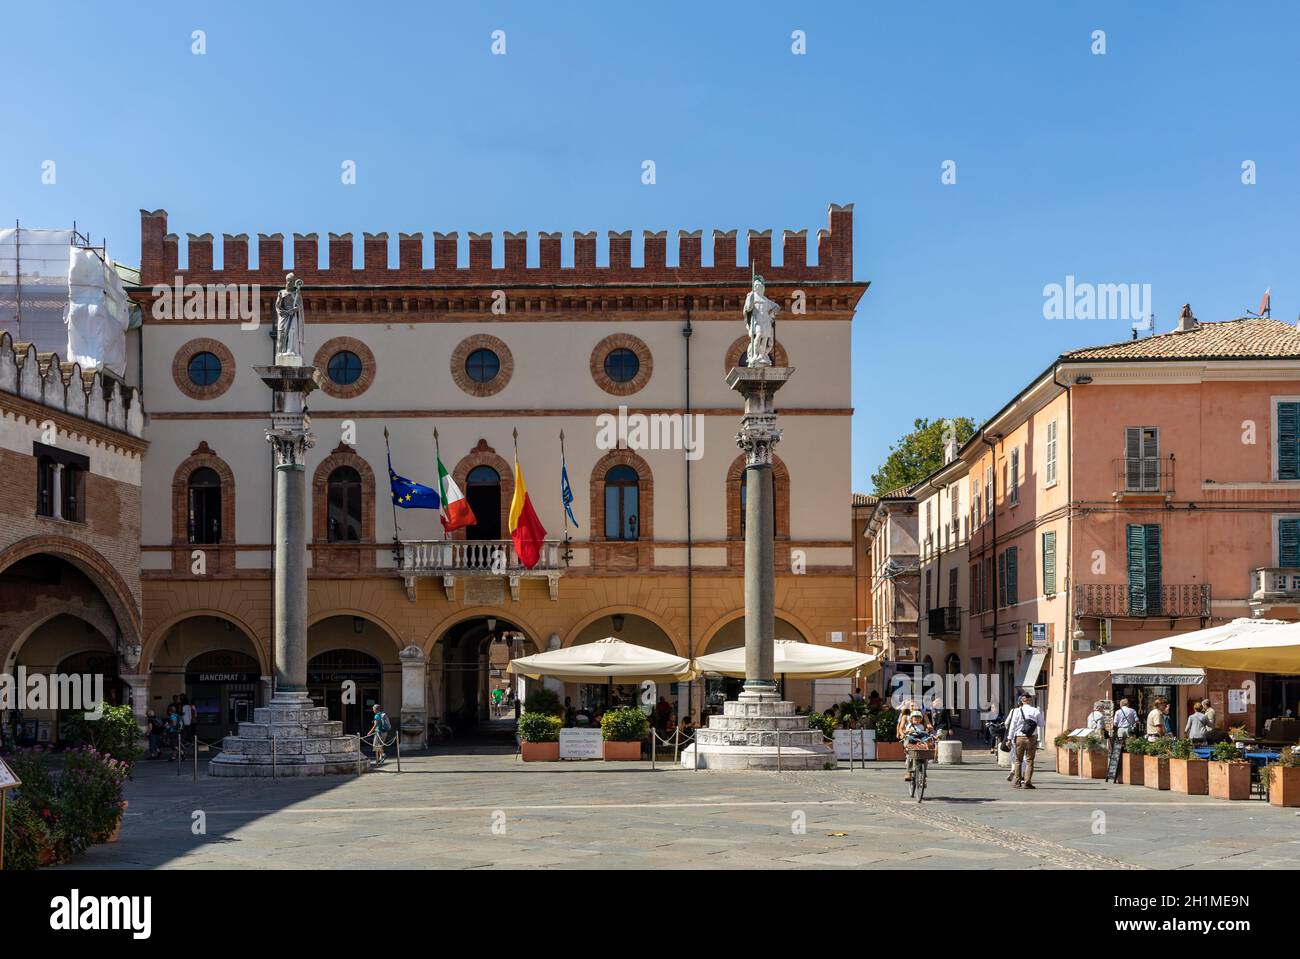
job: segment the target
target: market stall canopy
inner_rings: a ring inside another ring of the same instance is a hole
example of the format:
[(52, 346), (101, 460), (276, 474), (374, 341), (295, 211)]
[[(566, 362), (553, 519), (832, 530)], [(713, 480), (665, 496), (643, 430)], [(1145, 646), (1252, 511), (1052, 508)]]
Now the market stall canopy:
[(535, 679), (549, 677), (563, 682), (586, 683), (600, 683), (611, 679), (626, 682), (669, 679), (684, 680), (691, 678), (690, 660), (682, 657), (626, 642), (614, 637), (608, 637), (594, 642), (517, 658), (509, 662), (508, 671)]
[(1159, 675), (1167, 678), (1163, 681), (1148, 678), (1122, 681), (1152, 684), (1183, 684), (1199, 682), (1203, 676), (1200, 670), (1190, 668), (1186, 665), (1175, 666), (1171, 657), (1174, 644), (1183, 649), (1201, 649), (1234, 637), (1256, 635), (1265, 630), (1282, 624), (1281, 621), (1240, 618), (1226, 624), (1197, 631), (1173, 635), (1075, 661), (1074, 674), (1109, 672), (1115, 675)]
[[(785, 639), (777, 639), (774, 644), (774, 674), (799, 679), (837, 678), (858, 675), (864, 678), (880, 671), (881, 665), (876, 656)], [(693, 661), (697, 673), (714, 673), (741, 678), (745, 677), (745, 648), (742, 646), (698, 657)]]
[(1257, 631), (1253, 631), (1190, 647), (1180, 641), (1171, 650), (1171, 661), (1177, 665), (1295, 675), (1300, 673), (1300, 623), (1282, 623)]

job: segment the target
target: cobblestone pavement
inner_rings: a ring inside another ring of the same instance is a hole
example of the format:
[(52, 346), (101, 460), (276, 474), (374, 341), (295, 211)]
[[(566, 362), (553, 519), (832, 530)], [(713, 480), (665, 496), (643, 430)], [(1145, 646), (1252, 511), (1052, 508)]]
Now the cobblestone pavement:
[[(1037, 772), (1035, 791), (1013, 790), (985, 752), (969, 751), (963, 766), (932, 766), (924, 804), (908, 799), (901, 763), (871, 763), (864, 769), (793, 773), (696, 771), (646, 763), (523, 764), (512, 755), (491, 748), (404, 757), (400, 775), (394, 762), (360, 777), (323, 780), (236, 780), (180, 775), (170, 763), (142, 763), (127, 792), (130, 803), (119, 843), (95, 847), (67, 868), (522, 868), (545, 867), (766, 869), (883, 866), (894, 868), (1300, 868), (1300, 823), (1295, 810), (1272, 807), (1261, 801), (1229, 802), (1059, 776), (1049, 770)], [(194, 834), (201, 819), (207, 832)]]

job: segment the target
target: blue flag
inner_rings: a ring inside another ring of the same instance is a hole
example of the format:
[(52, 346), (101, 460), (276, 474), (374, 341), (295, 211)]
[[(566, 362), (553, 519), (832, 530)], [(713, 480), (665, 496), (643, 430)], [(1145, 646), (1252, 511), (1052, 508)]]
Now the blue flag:
[(392, 501), (397, 507), (405, 509), (410, 508), (439, 509), (441, 504), (438, 492), (433, 488), (412, 481), (395, 473), (392, 467), (390, 453), (388, 465)]
[(574, 497), (570, 485), (567, 473), (567, 466), (562, 457), (562, 476), (561, 480), (562, 500), (565, 511), (575, 527), (579, 526), (573, 513), (571, 507)]

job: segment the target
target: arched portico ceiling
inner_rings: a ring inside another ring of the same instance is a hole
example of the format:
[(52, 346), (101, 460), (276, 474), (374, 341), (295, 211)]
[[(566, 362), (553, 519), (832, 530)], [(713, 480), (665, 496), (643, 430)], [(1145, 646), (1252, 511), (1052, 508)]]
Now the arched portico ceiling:
[(522, 633), (527, 641), (539, 652), (547, 648), (546, 644), (528, 623), (509, 611), (489, 606), (480, 606), (456, 610), (445, 617), (428, 632), (420, 646), (427, 655), (431, 654), (435, 646), (457, 627), (474, 620), (496, 619), (498, 631), (504, 628), (502, 624), (509, 624), (510, 628)]
[[(744, 609), (738, 609), (719, 617), (701, 636), (694, 651), (695, 656), (744, 645)], [(801, 619), (785, 610), (777, 609), (775, 613), (775, 638), (811, 643), (813, 634)]]
[(158, 651), (176, 626), (189, 620), (200, 618), (216, 619), (229, 624), (243, 635), (253, 648), (264, 674), (270, 674), (270, 663), (265, 643), (258, 640), (256, 632), (241, 618), (224, 610), (217, 609), (199, 608), (176, 613), (164, 620), (151, 630), (143, 649), (140, 670), (145, 670), (152, 661), (157, 658)]
[[(644, 610), (614, 608), (589, 615), (569, 632), (562, 644), (563, 648), (593, 642), (612, 636), (630, 643), (680, 656), (686, 655), (668, 628), (658, 617)], [(621, 629), (615, 620), (616, 616), (621, 618)]]

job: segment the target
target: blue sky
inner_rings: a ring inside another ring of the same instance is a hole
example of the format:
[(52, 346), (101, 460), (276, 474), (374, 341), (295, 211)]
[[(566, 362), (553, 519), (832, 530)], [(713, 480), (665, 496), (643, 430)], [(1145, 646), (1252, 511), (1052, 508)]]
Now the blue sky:
[[(138, 259), (138, 207), (166, 207), (177, 232), (475, 231), (609, 229), (791, 229), (824, 227), (828, 202), (855, 202), (855, 275), (872, 282), (854, 325), (854, 488), (865, 490), (889, 446), (919, 416), (990, 415), (1063, 349), (1127, 338), (1127, 320), (1044, 320), (1043, 287), (1051, 282), (1150, 283), (1158, 331), (1171, 328), (1184, 301), (1205, 321), (1240, 316), (1271, 285), (1275, 318), (1294, 321), (1300, 309), (1300, 178), (1296, 56), (1298, 4), (1038, 2), (666, 3), (5, 3), (0, 59), (10, 80), (0, 86), (4, 145), (0, 152), (0, 220), (88, 229), (124, 262)], [(356, 160), (358, 184), (340, 185), (340, 163)], [(57, 184), (41, 185), (41, 163), (56, 160)], [(506, 31), (506, 56), (490, 55), (491, 34)], [(656, 161), (657, 184), (641, 184), (642, 160)], [(791, 53), (791, 31), (806, 31), (807, 54)], [(206, 31), (206, 55), (191, 54), (193, 30)], [(943, 161), (956, 162), (957, 183), (940, 183)], [(1242, 162), (1256, 163), (1257, 184), (1242, 185)], [(1105, 30), (1106, 54), (1092, 54), (1092, 31)]]

